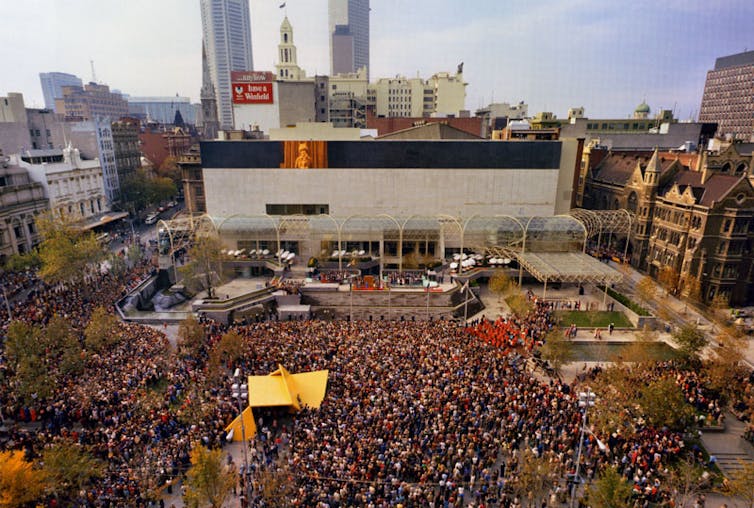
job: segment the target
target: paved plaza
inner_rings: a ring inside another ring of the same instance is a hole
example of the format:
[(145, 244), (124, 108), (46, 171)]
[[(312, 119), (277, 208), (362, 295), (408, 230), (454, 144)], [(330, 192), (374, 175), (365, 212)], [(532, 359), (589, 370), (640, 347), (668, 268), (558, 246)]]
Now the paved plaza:
[[(741, 438), (746, 427), (731, 414), (727, 414), (725, 430), (705, 431), (702, 435), (702, 440), (710, 455), (715, 456), (719, 466), (725, 471), (731, 471), (736, 468), (739, 460), (754, 460), (754, 449), (750, 443)], [(469, 317), (469, 321), (475, 321), (483, 317), (493, 320), (500, 316), (509, 316), (511, 312), (504, 300), (499, 296), (490, 292), (486, 285), (480, 285), (480, 298), (486, 307), (477, 314)], [(581, 305), (601, 307), (603, 302), (602, 292), (588, 291), (580, 296), (576, 285), (565, 285), (558, 289), (548, 288), (547, 297), (561, 300), (579, 300)], [(698, 322), (703, 329), (709, 333), (714, 333), (714, 327), (703, 315), (671, 296), (666, 296), (662, 302), (674, 310), (679, 320)], [(266, 279), (238, 279), (222, 286), (217, 290), (219, 295), (227, 295), (232, 298), (245, 292), (263, 287)], [(606, 365), (608, 362), (593, 362), (575, 361), (562, 367), (561, 376), (567, 382), (571, 382), (577, 375), (596, 365)], [(630, 342), (636, 340), (636, 329), (616, 329), (610, 334), (605, 333), (602, 341), (619, 342)], [(725, 503), (729, 506), (738, 506), (735, 500), (716, 493), (709, 493), (706, 497), (708, 506), (718, 507)], [(243, 462), (242, 447), (240, 443), (231, 443), (225, 449), (233, 458), (234, 463), (240, 466)], [(633, 294), (633, 285), (641, 278), (641, 274), (631, 273), (620, 286), (620, 290), (627, 294)], [(183, 506), (180, 494), (180, 485), (173, 488), (173, 494), (164, 498), (167, 507), (173, 506), (177, 508)], [(578, 331), (576, 339), (581, 342), (601, 342), (594, 338), (593, 329), (583, 328)], [(174, 346), (178, 329), (177, 325), (169, 325), (162, 328)], [(748, 339), (745, 354), (747, 361), (754, 363), (754, 340)], [(674, 346), (671, 333), (663, 330), (658, 333), (658, 340)], [(523, 290), (532, 292), (541, 296), (542, 286), (532, 284), (524, 286)], [(232, 508), (240, 507), (239, 497), (234, 496), (224, 505)]]

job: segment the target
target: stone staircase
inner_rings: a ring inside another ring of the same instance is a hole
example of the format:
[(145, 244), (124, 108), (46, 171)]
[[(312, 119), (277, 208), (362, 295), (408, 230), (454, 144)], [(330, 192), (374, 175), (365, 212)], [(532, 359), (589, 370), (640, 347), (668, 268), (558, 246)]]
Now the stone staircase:
[(721, 471), (722, 471), (728, 476), (737, 471), (742, 469), (744, 464), (750, 463), (754, 462), (750, 454), (743, 452), (739, 452), (737, 453), (722, 453), (715, 455), (717, 459), (717, 464)]
[(754, 445), (743, 438), (745, 424), (737, 419), (733, 414), (728, 412), (726, 416), (725, 431), (703, 431), (701, 439), (703, 444), (709, 455), (716, 457), (718, 466), (723, 473), (729, 476), (734, 472), (741, 469), (745, 463), (754, 463)]

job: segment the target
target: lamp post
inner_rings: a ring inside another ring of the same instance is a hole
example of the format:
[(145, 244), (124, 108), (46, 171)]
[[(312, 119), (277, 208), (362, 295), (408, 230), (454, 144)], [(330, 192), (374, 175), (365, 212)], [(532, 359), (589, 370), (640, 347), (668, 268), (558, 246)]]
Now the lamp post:
[(241, 427), (243, 447), (244, 469), (244, 492), (247, 499), (247, 503), (250, 503), (250, 475), (247, 450), (248, 444), (246, 439), (245, 426), (243, 414), (244, 408), (243, 400), (248, 400), (248, 385), (245, 383), (239, 384), (240, 378), (240, 369), (237, 368), (233, 375), (232, 394), (237, 400), (240, 413)]
[(579, 399), (578, 404), (579, 408), (583, 408), (583, 417), (581, 423), (578, 451), (576, 461), (576, 465), (570, 502), (569, 507), (574, 508), (576, 496), (576, 491), (580, 483), (580, 461), (582, 452), (584, 435), (587, 430), (586, 428), (588, 408), (595, 405), (595, 395), (588, 387), (586, 392), (580, 392), (578, 395)]

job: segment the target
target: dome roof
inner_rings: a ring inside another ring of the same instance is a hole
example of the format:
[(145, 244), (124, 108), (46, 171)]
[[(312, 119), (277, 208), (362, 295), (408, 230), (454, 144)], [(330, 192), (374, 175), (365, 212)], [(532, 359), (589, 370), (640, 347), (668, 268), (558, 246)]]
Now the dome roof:
[(643, 102), (637, 106), (635, 110), (636, 113), (649, 113), (650, 111), (650, 107), (644, 102)]

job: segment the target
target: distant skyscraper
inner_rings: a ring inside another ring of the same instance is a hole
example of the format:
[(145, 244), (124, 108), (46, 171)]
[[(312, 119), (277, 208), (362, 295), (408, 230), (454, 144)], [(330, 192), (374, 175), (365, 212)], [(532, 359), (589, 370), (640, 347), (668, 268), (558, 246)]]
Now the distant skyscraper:
[(67, 86), (82, 86), (82, 80), (76, 76), (71, 74), (59, 72), (50, 72), (48, 73), (40, 73), (39, 75), (45, 103), (45, 108), (55, 110), (55, 99), (63, 97), (62, 87)]
[(203, 44), (210, 77), (217, 100), (217, 114), (221, 128), (230, 130), (233, 126), (230, 71), (248, 71), (253, 70), (249, 0), (200, 0), (203, 35)]
[(716, 122), (718, 126), (718, 134), (723, 135), (731, 134), (736, 139), (749, 140), (754, 132), (754, 103), (751, 98), (754, 94), (754, 51), (745, 52), (717, 58), (713, 70), (708, 71), (700, 111), (699, 122)]
[(355, 72), (363, 66), (367, 66), (367, 79), (371, 70), (369, 66), (369, 0), (328, 0), (331, 75), (342, 73)]

